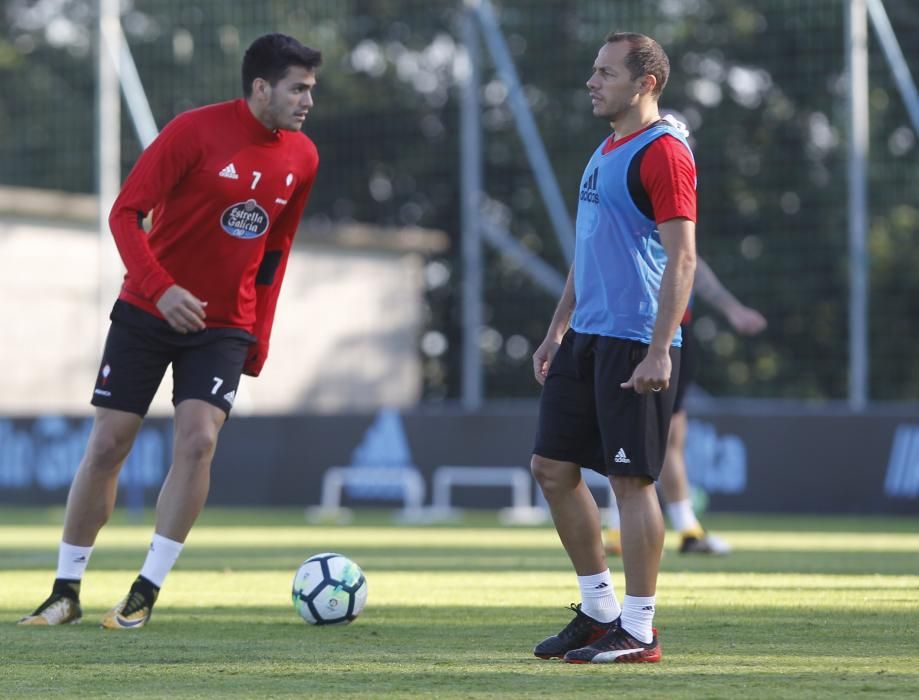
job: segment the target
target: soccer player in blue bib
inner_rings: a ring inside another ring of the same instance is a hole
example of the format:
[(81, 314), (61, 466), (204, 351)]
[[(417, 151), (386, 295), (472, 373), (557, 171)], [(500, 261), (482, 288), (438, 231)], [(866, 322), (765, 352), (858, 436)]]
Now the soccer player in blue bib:
[[(593, 153), (581, 179), (577, 218), (575, 260), (546, 337), (533, 356), (535, 377), (543, 385), (538, 428), (531, 468), (547, 500), (558, 533), (578, 577), (582, 603), (572, 606), (576, 617), (561, 631), (538, 644), (533, 653), (540, 658), (562, 658), (569, 663), (657, 662), (661, 659), (660, 644), (652, 626), (658, 573), (665, 529), (655, 487), (662, 466), (679, 370), (680, 322), (686, 309), (695, 271), (696, 172), (692, 153), (681, 131), (660, 116), (657, 103), (669, 76), (669, 58), (657, 42), (639, 33), (609, 33), (597, 56), (587, 85), (594, 115), (610, 122), (613, 132)], [(582, 466), (608, 475), (619, 503), (625, 591), (621, 606), (615, 592), (602, 542), (599, 508), (580, 475)]]

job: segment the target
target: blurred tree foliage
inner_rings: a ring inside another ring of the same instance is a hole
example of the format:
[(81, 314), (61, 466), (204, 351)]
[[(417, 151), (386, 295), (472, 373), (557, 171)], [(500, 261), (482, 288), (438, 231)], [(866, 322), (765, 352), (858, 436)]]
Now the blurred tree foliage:
[[(572, 217), (582, 168), (609, 126), (592, 117), (584, 83), (605, 33), (613, 28), (640, 31), (658, 38), (671, 56), (672, 72), (661, 106), (681, 112), (692, 129), (699, 174), (699, 250), (737, 297), (767, 314), (770, 329), (756, 339), (739, 339), (723, 320), (699, 304), (695, 331), (704, 348), (699, 384), (712, 395), (843, 400), (847, 393), (848, 321), (845, 98), (843, 2), (782, 0), (495, 0), (495, 8)], [(125, 3), (123, 25), (158, 124), (191, 107), (238, 96), (241, 54), (252, 39), (268, 31), (284, 31), (323, 51), (325, 60), (306, 130), (319, 146), (323, 164), (307, 217), (318, 230), (349, 220), (444, 229), (456, 242), (450, 255), (428, 264), (428, 316), (418, 345), (425, 358), (426, 397), (457, 399), (460, 389), (458, 80), (465, 56), (457, 38), (459, 0), (264, 0), (134, 0)], [(0, 183), (89, 193), (94, 188), (94, 2), (87, 0), (6, 0), (0, 23)], [(919, 339), (919, 218), (919, 149), (906, 111), (876, 41), (872, 35), (870, 115), (871, 397), (881, 401), (919, 398), (919, 368), (910, 351)], [(488, 398), (532, 398), (536, 393), (528, 357), (542, 337), (556, 301), (536, 286), (517, 266), (488, 250), (482, 340)], [(506, 91), (486, 54), (482, 90), (487, 206), (519, 240), (564, 272), (562, 259), (506, 100)], [(919, 77), (919, 7), (911, 0), (884, 1), (913, 74)], [(141, 150), (125, 115), (122, 151), (125, 173)]]

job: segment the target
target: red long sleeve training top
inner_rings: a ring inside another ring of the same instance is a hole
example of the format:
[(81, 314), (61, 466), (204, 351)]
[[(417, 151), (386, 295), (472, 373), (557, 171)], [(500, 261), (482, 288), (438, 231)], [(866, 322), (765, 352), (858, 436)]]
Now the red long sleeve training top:
[[(275, 309), (290, 249), (318, 169), (318, 153), (312, 141), (304, 133), (267, 129), (252, 114), (243, 98), (185, 112), (170, 122), (137, 161), (114, 204), (108, 221), (127, 271), (119, 298), (161, 318), (155, 303), (170, 286), (178, 284), (206, 303), (206, 326), (241, 328), (258, 339), (251, 349), (243, 372), (257, 377), (266, 359)], [(153, 209), (153, 225), (149, 235), (142, 229), (143, 218)]]

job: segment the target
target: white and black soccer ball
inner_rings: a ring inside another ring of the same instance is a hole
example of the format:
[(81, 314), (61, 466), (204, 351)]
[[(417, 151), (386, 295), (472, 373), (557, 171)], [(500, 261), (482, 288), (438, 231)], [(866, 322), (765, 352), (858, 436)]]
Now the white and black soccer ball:
[(294, 577), (292, 589), (292, 599), (294, 607), (303, 620), (314, 625), (346, 624), (354, 620), (363, 609), (367, 599), (368, 589), (365, 577), (360, 567), (349, 558), (337, 553), (321, 553), (310, 557), (301, 564)]

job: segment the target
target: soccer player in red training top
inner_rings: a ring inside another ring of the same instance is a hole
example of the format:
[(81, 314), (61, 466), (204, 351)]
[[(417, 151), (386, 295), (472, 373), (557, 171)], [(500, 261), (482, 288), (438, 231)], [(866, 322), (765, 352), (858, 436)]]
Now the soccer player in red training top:
[[(695, 270), (696, 171), (689, 145), (674, 124), (661, 119), (657, 102), (669, 76), (669, 60), (657, 41), (637, 33), (610, 33), (598, 54), (587, 86), (595, 115), (609, 122), (614, 132), (594, 152), (583, 175), (577, 214), (575, 260), (546, 337), (533, 356), (535, 377), (543, 385), (538, 430), (530, 466), (547, 500), (558, 534), (578, 577), (582, 603), (572, 606), (576, 616), (562, 631), (538, 643), (533, 652), (539, 658), (560, 657), (571, 663), (658, 662), (662, 656), (653, 620), (658, 572), (664, 537), (664, 525), (654, 483), (660, 475), (677, 382), (680, 360), (680, 321), (687, 306)], [(621, 518), (622, 559), (627, 591), (619, 607), (602, 542), (599, 507), (581, 477), (582, 465), (609, 476), (618, 501)]]
[[(57, 625), (80, 621), (80, 584), (98, 533), (114, 509), (118, 475), (168, 365), (172, 364), (175, 433), (173, 461), (157, 500), (155, 531), (146, 560), (125, 598), (101, 618), (102, 627), (115, 630), (137, 629), (147, 624), (159, 591), (208, 495), (211, 463), (219, 432), (231, 410), (241, 373), (258, 376), (265, 361), (276, 304), (290, 249), (318, 168), (315, 144), (300, 131), (310, 109), (321, 54), (284, 35), (271, 33), (252, 42), (241, 64), (244, 98), (191, 110), (173, 119), (137, 161), (111, 211), (109, 222), (127, 273), (111, 315), (111, 324), (92, 400), (97, 412), (89, 440), (69, 493), (55, 582), (50, 596), (19, 625)], [(141, 225), (151, 209), (154, 223), (148, 236)]]

